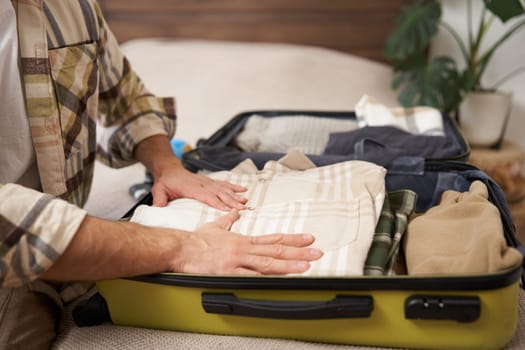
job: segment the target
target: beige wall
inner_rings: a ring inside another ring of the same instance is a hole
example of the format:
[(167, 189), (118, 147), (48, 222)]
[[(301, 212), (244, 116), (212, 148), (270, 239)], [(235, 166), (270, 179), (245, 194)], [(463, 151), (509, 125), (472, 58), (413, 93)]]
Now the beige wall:
[[(525, 26), (501, 46), (494, 56), (486, 72), (484, 82), (489, 86), (494, 83), (517, 67), (525, 65)], [(505, 82), (500, 88), (513, 92), (513, 108), (506, 134), (506, 138), (519, 143), (525, 149), (525, 72)], [(447, 0), (440, 0), (443, 6), (443, 20), (454, 27), (463, 38), (467, 38), (467, 1)], [(460, 52), (455, 42), (449, 34), (441, 29), (433, 46), (433, 54), (451, 54), (463, 66)], [(486, 48), (504, 33), (516, 20), (512, 20), (504, 25), (496, 18), (486, 38), (484, 47)], [(476, 15), (480, 13), (482, 0), (473, 0), (473, 23), (478, 24)]]

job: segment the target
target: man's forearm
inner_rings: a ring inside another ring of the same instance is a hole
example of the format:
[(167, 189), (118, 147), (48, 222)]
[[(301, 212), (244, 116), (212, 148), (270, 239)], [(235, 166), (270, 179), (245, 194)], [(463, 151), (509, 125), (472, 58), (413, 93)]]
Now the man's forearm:
[(173, 154), (168, 137), (164, 135), (155, 135), (144, 140), (137, 145), (134, 151), (134, 155), (135, 159), (144, 164), (149, 171), (153, 174), (154, 178), (160, 175), (163, 169), (167, 166), (179, 166), (182, 168), (183, 166), (179, 159)]
[(309, 269), (309, 262), (321, 258), (322, 252), (317, 249), (307, 247), (315, 240), (311, 234), (274, 234), (259, 236), (245, 236), (228, 231), (239, 216), (238, 211), (232, 210), (228, 214), (201, 226), (193, 233), (175, 229), (148, 227), (126, 222), (114, 222), (87, 216), (62, 256), (40, 278), (61, 281), (94, 280), (125, 277), (169, 271), (175, 272), (217, 274), (271, 274), (300, 273)]
[[(169, 270), (172, 257), (178, 255), (184, 236), (191, 234), (183, 231), (148, 227), (128, 222), (112, 221), (86, 216), (76, 234), (63, 254), (41, 278), (52, 280), (95, 280), (160, 272)], [(143, 163), (154, 175), (160, 173), (166, 164), (172, 165), (180, 162), (172, 153), (168, 138), (162, 134), (144, 139), (136, 148), (134, 154), (136, 159)]]
[(169, 270), (170, 257), (177, 255), (181, 245), (181, 238), (188, 233), (181, 231), (174, 234), (173, 230), (166, 230), (159, 228), (152, 228), (128, 222), (117, 222), (100, 219), (90, 216), (86, 216), (75, 236), (61, 257), (40, 277), (50, 280), (94, 280), (154, 273)]

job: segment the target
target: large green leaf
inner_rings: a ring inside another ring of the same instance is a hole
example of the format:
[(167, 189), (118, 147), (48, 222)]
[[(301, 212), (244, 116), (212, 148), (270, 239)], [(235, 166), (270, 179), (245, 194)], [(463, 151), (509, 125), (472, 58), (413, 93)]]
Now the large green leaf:
[(398, 101), (404, 106), (409, 107), (419, 105), (424, 105), (437, 108), (442, 111), (450, 112), (455, 110), (461, 101), (461, 78), (455, 63), (452, 59), (448, 57), (441, 56), (433, 59), (430, 62), (414, 59), (412, 69), (398, 72), (392, 84), (394, 89), (399, 89)]
[(385, 45), (385, 56), (389, 59), (396, 61), (404, 60), (406, 58), (426, 49), (430, 41), (437, 31), (441, 15), (441, 9), (440, 4), (435, 1), (427, 1), (421, 0), (412, 5), (404, 7), (401, 12), (396, 18), (396, 27), (390, 34), (387, 39)]
[(514, 17), (524, 14), (525, 12), (524, 8), (520, 1), (521, 0), (484, 0), (485, 5), (490, 11), (504, 22)]

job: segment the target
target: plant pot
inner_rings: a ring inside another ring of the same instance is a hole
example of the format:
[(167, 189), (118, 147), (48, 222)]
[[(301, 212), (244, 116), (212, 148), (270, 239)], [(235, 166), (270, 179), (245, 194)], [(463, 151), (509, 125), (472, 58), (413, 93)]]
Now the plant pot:
[(463, 133), (469, 143), (474, 146), (498, 148), (502, 142), (510, 115), (512, 106), (512, 92), (492, 91), (489, 92), (482, 91), (478, 92), (470, 92), (462, 102), (459, 109), (460, 126)]

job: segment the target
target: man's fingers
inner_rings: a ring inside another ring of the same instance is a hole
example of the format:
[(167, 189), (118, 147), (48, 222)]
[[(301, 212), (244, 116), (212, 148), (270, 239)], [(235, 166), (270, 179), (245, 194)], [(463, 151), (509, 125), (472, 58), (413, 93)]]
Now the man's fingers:
[(243, 186), (238, 185), (225, 181), (216, 181), (222, 185), (220, 186), (226, 187), (231, 189), (235, 192), (243, 192), (247, 191), (247, 188)]
[(314, 248), (302, 248), (292, 247), (281, 245), (255, 245), (252, 250), (253, 254), (260, 256), (268, 256), (274, 258), (288, 260), (299, 260), (310, 261), (319, 259), (324, 254), (321, 250)]
[(271, 235), (254, 237), (250, 240), (251, 247), (245, 252), (249, 253), (245, 255), (240, 264), (244, 267), (258, 272), (264, 274), (275, 274), (298, 273), (306, 271), (310, 266), (309, 262), (317, 260), (323, 256), (323, 252), (319, 249), (306, 247), (314, 241), (313, 236), (308, 234), (296, 234), (290, 235), (275, 234)]
[(153, 202), (153, 206), (158, 207), (164, 207), (167, 205), (168, 201), (168, 197), (165, 191), (159, 188), (154, 186), (152, 189)]
[(239, 214), (238, 210), (234, 209), (232, 209), (229, 213), (225, 215), (220, 217), (213, 222), (221, 228), (221, 229), (230, 230), (230, 229), (234, 222), (238, 220), (239, 216)]
[[(243, 198), (241, 197), (232, 195), (234, 194), (224, 193), (219, 193), (217, 196), (223, 203), (232, 208), (235, 208), (241, 210), (246, 209), (246, 206), (242, 203), (239, 200)], [(246, 203), (246, 200), (242, 201)]]
[(212, 194), (208, 194), (200, 197), (195, 197), (198, 201), (202, 202), (212, 207), (223, 211), (227, 211), (231, 210), (231, 207), (225, 204), (221, 199), (216, 196)]

